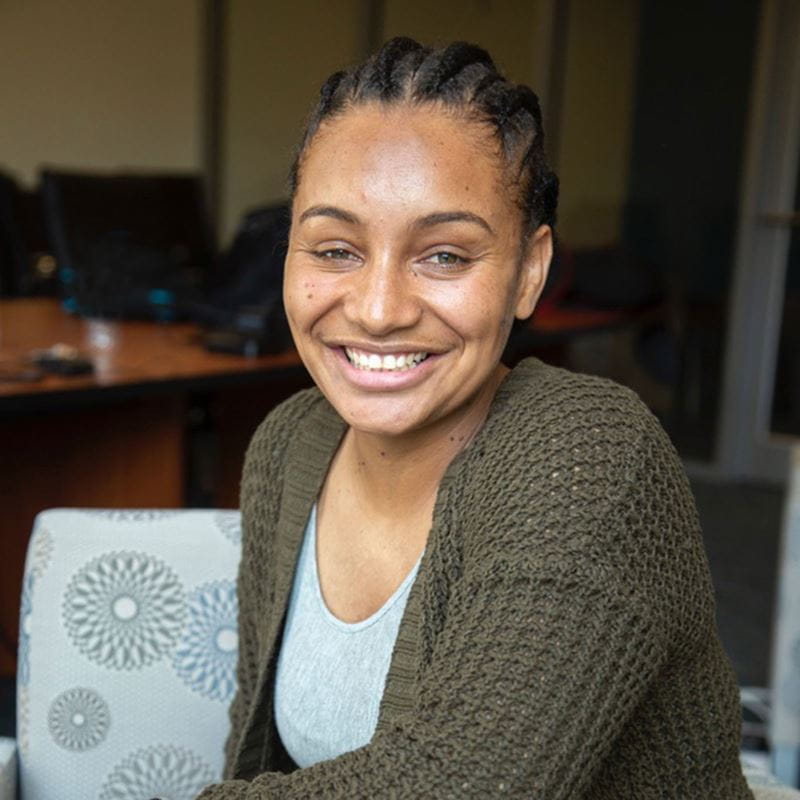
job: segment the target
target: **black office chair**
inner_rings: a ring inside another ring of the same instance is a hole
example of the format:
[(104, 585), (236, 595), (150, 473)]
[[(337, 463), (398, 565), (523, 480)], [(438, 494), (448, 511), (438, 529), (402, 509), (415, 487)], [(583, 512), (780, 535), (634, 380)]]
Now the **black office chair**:
[(56, 294), (55, 261), (48, 250), (38, 192), (23, 190), (10, 176), (0, 173), (0, 297), (10, 297), (31, 295)]
[(16, 213), (16, 195), (17, 191), (15, 182), (7, 176), (0, 174), (0, 296), (6, 297), (18, 294), (19, 273), (24, 268), (26, 260)]
[(197, 174), (152, 174), (146, 173), (94, 174), (47, 169), (42, 172), (41, 186), (48, 237), (57, 262), (59, 279), (66, 308), (80, 314), (105, 316), (173, 318), (188, 315), (185, 309), (203, 298), (207, 280), (215, 260), (215, 243), (208, 213), (203, 182)]

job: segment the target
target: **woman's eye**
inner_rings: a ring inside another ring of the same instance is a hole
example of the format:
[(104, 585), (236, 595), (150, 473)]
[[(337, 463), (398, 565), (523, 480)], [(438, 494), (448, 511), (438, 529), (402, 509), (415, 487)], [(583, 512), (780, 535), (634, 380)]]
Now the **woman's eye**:
[(436, 266), (455, 268), (466, 266), (469, 262), (469, 260), (450, 251), (439, 251), (431, 255), (423, 260)]
[(315, 256), (324, 260), (335, 261), (351, 260), (356, 257), (349, 251), (343, 248), (331, 248), (314, 252)]

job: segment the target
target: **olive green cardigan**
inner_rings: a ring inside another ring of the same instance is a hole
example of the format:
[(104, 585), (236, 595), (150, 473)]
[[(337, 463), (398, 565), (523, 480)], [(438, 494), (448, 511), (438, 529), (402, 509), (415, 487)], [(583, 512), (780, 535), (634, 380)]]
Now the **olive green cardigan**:
[(541, 798), (728, 800), (750, 797), (738, 761), (740, 721), (737, 686), (715, 630), (713, 594), (692, 498), (676, 453), (654, 418), (631, 392), (606, 381), (568, 373), (531, 359), (521, 363), (502, 383), (479, 436), (450, 465), (439, 487), (427, 548), (403, 618), (385, 688), (377, 731), (369, 745), (311, 767), (297, 770), (282, 747), (274, 725), (272, 695), (282, 625), (303, 530), (345, 426), (318, 390), (303, 391), (272, 412), (256, 433), (248, 451), (242, 484), (243, 552), (239, 578), (240, 626), (239, 689), (232, 707), (226, 774), (230, 779), (204, 790), (202, 800), (281, 798)]

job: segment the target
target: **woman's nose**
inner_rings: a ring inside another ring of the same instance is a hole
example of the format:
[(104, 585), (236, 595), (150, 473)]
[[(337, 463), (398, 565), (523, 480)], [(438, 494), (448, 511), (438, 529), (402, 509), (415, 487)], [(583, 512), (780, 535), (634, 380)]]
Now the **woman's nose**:
[(416, 284), (418, 279), (408, 266), (393, 258), (386, 257), (367, 261), (357, 272), (345, 305), (345, 313), (350, 322), (359, 326), (366, 332), (375, 336), (385, 335), (395, 330), (412, 327), (419, 319), (421, 309)]

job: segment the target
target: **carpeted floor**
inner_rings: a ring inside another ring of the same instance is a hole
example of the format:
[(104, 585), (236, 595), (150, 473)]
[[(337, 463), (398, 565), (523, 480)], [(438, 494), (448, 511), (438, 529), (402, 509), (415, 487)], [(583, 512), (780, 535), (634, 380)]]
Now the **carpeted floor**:
[(715, 588), (717, 603), (717, 618), (720, 635), (736, 671), (741, 686), (767, 686), (769, 679), (771, 624), (774, 608), (777, 564), (783, 509), (783, 491), (773, 487), (730, 484), (716, 484), (694, 481), (693, 485)]

